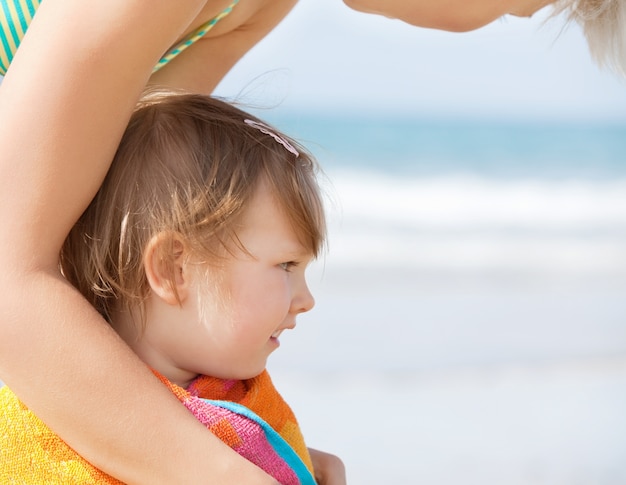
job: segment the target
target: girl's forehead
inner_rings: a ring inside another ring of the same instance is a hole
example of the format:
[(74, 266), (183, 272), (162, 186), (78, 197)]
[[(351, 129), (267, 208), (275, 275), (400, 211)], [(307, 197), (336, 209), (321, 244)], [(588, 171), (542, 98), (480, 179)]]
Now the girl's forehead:
[(244, 210), (239, 224), (242, 233), (253, 231), (261, 233), (275, 231), (282, 234), (293, 232), (291, 221), (289, 221), (287, 208), (283, 207), (280, 201), (266, 183), (260, 183)]
[(262, 182), (259, 186), (245, 208), (238, 225), (237, 235), (245, 247), (253, 248), (257, 244), (269, 244), (281, 252), (299, 256), (309, 254), (313, 251), (303, 244), (301, 235), (297, 231), (295, 222), (290, 216), (289, 208), (278, 198), (267, 182)]

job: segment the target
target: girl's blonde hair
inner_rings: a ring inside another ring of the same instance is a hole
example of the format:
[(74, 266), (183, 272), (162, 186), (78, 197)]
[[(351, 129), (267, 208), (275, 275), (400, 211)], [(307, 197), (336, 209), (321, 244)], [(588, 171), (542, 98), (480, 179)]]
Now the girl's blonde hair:
[[(227, 103), (204, 95), (151, 91), (143, 97), (131, 118), (106, 178), (96, 196), (69, 234), (61, 253), (61, 267), (65, 276), (96, 308), (108, 321), (115, 310), (140, 306), (149, 289), (143, 265), (143, 251), (152, 237), (161, 233), (181, 234), (193, 253), (201, 256), (204, 261), (217, 263), (233, 243), (238, 244), (235, 231), (238, 221), (263, 177), (290, 222), (302, 245), (315, 256), (319, 255), (325, 241), (325, 223), (323, 203), (316, 177), (319, 169), (313, 157), (294, 141), (261, 123), (258, 119)], [(165, 262), (171, 268), (170, 284), (174, 287), (173, 259)], [(291, 152), (278, 139), (292, 146)]]
[(563, 14), (570, 20), (574, 20), (580, 24), (587, 39), (591, 55), (599, 65), (608, 67), (617, 73), (626, 76), (626, 0), (555, 0), (554, 5), (554, 15)]

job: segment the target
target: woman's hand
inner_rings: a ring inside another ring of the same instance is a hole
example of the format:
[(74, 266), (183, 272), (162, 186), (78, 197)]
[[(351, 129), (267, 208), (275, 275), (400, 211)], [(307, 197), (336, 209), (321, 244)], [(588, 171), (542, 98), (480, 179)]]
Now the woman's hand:
[(347, 485), (345, 467), (341, 459), (335, 455), (320, 451), (315, 449), (309, 448), (309, 453), (311, 457), (315, 471), (315, 478), (318, 484), (319, 485)]

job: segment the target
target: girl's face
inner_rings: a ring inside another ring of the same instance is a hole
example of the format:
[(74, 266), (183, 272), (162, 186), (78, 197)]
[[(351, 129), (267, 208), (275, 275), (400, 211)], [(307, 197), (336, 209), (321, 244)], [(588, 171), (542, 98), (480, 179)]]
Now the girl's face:
[(437, 1), (429, 0), (343, 0), (346, 5), (356, 10), (396, 18), (416, 26), (459, 32), (473, 30), (483, 26), (507, 14), (526, 17), (530, 16), (543, 7), (554, 2), (556, 0), (441, 0)]
[(189, 296), (180, 308), (180, 317), (166, 337), (158, 343), (165, 367), (156, 369), (175, 382), (183, 385), (200, 373), (226, 379), (244, 379), (253, 377), (262, 372), (271, 353), (279, 347), (279, 337), (284, 330), (295, 328), (297, 315), (312, 308), (315, 302), (305, 282), (305, 270), (313, 256), (299, 241), (288, 220), (277, 205), (267, 187), (262, 183), (243, 215), (237, 235), (246, 252), (237, 248), (213, 277), (203, 269), (187, 265), (184, 270), (189, 286)]

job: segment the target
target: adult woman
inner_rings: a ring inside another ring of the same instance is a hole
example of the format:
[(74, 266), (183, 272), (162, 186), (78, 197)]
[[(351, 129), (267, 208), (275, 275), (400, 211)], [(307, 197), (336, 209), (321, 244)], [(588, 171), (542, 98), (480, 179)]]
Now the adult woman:
[[(207, 482), (232, 483), (273, 483), (267, 476), (224, 448), (173, 399), (85, 301), (65, 283), (58, 271), (58, 251), (67, 233), (95, 193), (107, 169), (138, 95), (147, 82), (177, 86), (200, 92), (210, 92), (232, 65), (287, 14), (297, 0), (246, 0), (239, 3), (206, 34), (156, 73), (151, 72), (167, 50), (231, 7), (231, 0), (150, 0), (112, 0), (101, 2), (78, 0), (45, 0), (38, 9), (0, 90), (0, 216), (4, 226), (0, 234), (0, 375), (45, 422), (76, 450), (100, 468), (126, 482), (167, 483)], [(533, 0), (345, 0), (352, 8), (396, 17), (416, 25), (453, 30), (466, 30), (479, 27), (505, 14), (529, 15), (549, 2)], [(597, 13), (596, 18), (614, 17), (611, 41), (591, 45), (599, 59), (623, 68), (626, 57), (623, 36), (625, 11), (624, 0), (556, 0), (556, 10)], [(94, 393), (94, 382), (106, 392)]]
[[(58, 252), (67, 233), (96, 192), (106, 172), (132, 110), (155, 65), (170, 47), (225, 11), (233, 4), (228, 0), (150, 0), (115, 0), (88, 3), (81, 0), (46, 0), (38, 7), (0, 88), (0, 216), (4, 224), (0, 236), (1, 265), (0, 290), (0, 376), (28, 406), (81, 455), (116, 478), (129, 483), (242, 483), (275, 484), (274, 480), (230, 450), (204, 429), (150, 373), (88, 304), (65, 281), (58, 269)], [(209, 93), (229, 68), (291, 10), (295, 0), (247, 0), (236, 6), (194, 45), (156, 73), (153, 81)], [(328, 457), (322, 454), (320, 470), (325, 473)], [(345, 483), (343, 479), (326, 482), (322, 475), (320, 483)], [(12, 2), (17, 9), (25, 2)]]

